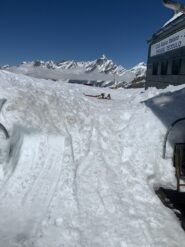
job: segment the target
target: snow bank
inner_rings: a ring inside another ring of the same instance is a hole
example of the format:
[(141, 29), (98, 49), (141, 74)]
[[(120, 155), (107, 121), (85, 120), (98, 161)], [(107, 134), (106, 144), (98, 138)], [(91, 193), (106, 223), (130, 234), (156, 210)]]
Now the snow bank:
[[(10, 134), (10, 156), (4, 169), (4, 178), (1, 184), (0, 201), (0, 240), (2, 246), (11, 247), (33, 246), (38, 247), (64, 246), (69, 247), (105, 246), (114, 247), (154, 246), (165, 247), (182, 246), (185, 240), (185, 236), (175, 215), (168, 209), (164, 207), (154, 192), (154, 188), (161, 186), (174, 188), (176, 184), (171, 159), (162, 160), (162, 146), (167, 127), (152, 109), (152, 98), (157, 97), (168, 90), (177, 90), (173, 88), (164, 90), (150, 89), (146, 91), (138, 90), (120, 90), (100, 89), (64, 83), (34, 79), (28, 77), (7, 72), (0, 72), (0, 82), (1, 98), (8, 99), (1, 109), (0, 120), (7, 128)], [(84, 93), (93, 95), (103, 93), (111, 93), (112, 100), (100, 100), (84, 96)]]

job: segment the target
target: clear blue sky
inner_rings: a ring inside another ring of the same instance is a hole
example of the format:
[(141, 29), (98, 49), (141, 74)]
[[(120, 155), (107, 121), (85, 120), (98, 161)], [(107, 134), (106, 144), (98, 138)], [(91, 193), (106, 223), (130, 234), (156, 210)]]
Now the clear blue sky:
[(58, 61), (62, 59), (87, 60), (93, 60), (105, 54), (115, 62), (122, 65), (127, 68), (131, 67), (142, 61), (146, 62), (147, 58), (147, 47), (146, 40), (150, 38), (153, 32), (157, 31), (172, 15), (172, 11), (164, 7), (161, 0), (143, 0), (139, 1), (133, 0), (39, 0), (0, 0), (0, 21), (1, 25), (0, 46), (0, 64), (17, 64), (23, 61), (28, 61), (37, 59)]

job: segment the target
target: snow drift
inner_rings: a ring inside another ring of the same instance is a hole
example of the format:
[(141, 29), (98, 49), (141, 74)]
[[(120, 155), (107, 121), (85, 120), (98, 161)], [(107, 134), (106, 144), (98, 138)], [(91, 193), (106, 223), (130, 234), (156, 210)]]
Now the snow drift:
[[(151, 109), (152, 104), (146, 105), (153, 98), (168, 90), (175, 91), (173, 87), (165, 90), (150, 89), (144, 92), (140, 89), (120, 90), (103, 89), (37, 79), (4, 71), (0, 71), (0, 82), (1, 98), (8, 100), (1, 108), (0, 121), (8, 130), (10, 137), (7, 141), (7, 147), (1, 147), (7, 150), (9, 146), (8, 157), (1, 163), (0, 218), (0, 241), (2, 246), (11, 247), (21, 247), (26, 246), (45, 247), (58, 246), (72, 247), (113, 246), (128, 247), (141, 246), (178, 247), (184, 244), (185, 236), (176, 217), (169, 209), (165, 208), (155, 194), (154, 189), (160, 186), (175, 188), (176, 183), (171, 159), (162, 160), (162, 145), (166, 127), (163, 123)], [(96, 95), (103, 92), (111, 94), (112, 100), (108, 101), (85, 97), (83, 93)]]

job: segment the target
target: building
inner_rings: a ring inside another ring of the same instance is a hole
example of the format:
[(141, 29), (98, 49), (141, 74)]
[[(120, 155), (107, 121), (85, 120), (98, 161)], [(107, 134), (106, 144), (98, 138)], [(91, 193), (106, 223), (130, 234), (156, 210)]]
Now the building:
[[(160, 30), (153, 34), (152, 38), (148, 41), (149, 45), (146, 81), (146, 88), (153, 86), (159, 88), (163, 88), (169, 85), (174, 85), (185, 84), (185, 15), (184, 6), (180, 4), (176, 7), (177, 3), (168, 0), (162, 2), (168, 3), (168, 7), (175, 10), (176, 9), (183, 8), (183, 12), (175, 13), (173, 18), (164, 25)], [(171, 4), (169, 7), (169, 3)]]

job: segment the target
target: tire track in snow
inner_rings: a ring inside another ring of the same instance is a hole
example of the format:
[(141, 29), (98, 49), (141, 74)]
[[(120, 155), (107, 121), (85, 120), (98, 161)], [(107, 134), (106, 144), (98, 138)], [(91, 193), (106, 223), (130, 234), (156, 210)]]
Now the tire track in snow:
[(4, 186), (2, 191), (3, 191), (4, 196), (2, 194), (1, 197), (5, 197), (11, 195), (19, 194), (23, 196), (26, 192), (25, 192), (35, 180), (37, 177), (39, 172), (42, 172), (43, 165), (43, 149), (45, 145), (46, 139), (47, 138), (43, 135), (35, 134), (30, 135), (28, 134), (24, 134), (22, 138), (22, 144), (19, 151), (12, 155), (15, 156), (19, 155), (19, 157), (12, 157), (9, 163), (10, 168), (9, 168), (11, 174), (9, 176), (7, 181)]
[[(23, 205), (29, 196), (29, 199), (32, 192), (33, 194), (34, 192), (36, 183), (38, 183), (43, 174), (44, 173), (51, 168), (52, 163), (50, 164), (47, 163), (43, 155), (49, 151), (48, 137), (46, 136), (41, 143), (41, 145), (39, 145), (38, 154), (38, 158), (36, 164), (33, 166), (33, 170), (34, 174), (32, 181), (30, 183), (29, 188), (25, 194), (24, 195), (23, 199), (22, 200)], [(48, 164), (48, 168), (47, 166)]]
[[(48, 211), (44, 221), (44, 226), (41, 224), (37, 235), (38, 237), (35, 243), (37, 244), (41, 244), (41, 246), (51, 246), (55, 243), (51, 243), (50, 234), (51, 230), (58, 240), (58, 242), (65, 244), (63, 246), (79, 246), (75, 244), (78, 242), (80, 247), (83, 234), (81, 230), (82, 221), (81, 220), (82, 213), (81, 210), (80, 199), (81, 197), (79, 189), (79, 179), (81, 171), (81, 162), (82, 162), (89, 157), (92, 147), (93, 143), (92, 143), (94, 128), (94, 121), (84, 119), (83, 126), (83, 131), (79, 128), (75, 129), (71, 128), (65, 116), (63, 116), (63, 122), (67, 136), (65, 143), (63, 169), (62, 174), (56, 189)], [(61, 236), (61, 232), (65, 224), (69, 231), (64, 230), (62, 231), (66, 233)], [(71, 237), (74, 241), (74, 245), (69, 241)], [(65, 235), (70, 237), (66, 239)], [(86, 117), (83, 114), (82, 118)], [(39, 235), (44, 237), (39, 238)], [(84, 168), (82, 164), (82, 169)]]
[(75, 174), (74, 167), (74, 161), (72, 155), (71, 144), (71, 140), (66, 137), (65, 144), (63, 160), (63, 165), (60, 173), (60, 177), (57, 182), (55, 188), (52, 200), (50, 202), (49, 207), (42, 221), (38, 226), (37, 230), (35, 231), (35, 235), (34, 240), (35, 246), (45, 246), (49, 247), (55, 244), (51, 238), (50, 240), (50, 236), (51, 230), (58, 242), (59, 242), (65, 246), (72, 246), (70, 240), (69, 245), (64, 243), (64, 231), (66, 235), (70, 234), (66, 232), (65, 228), (62, 235), (61, 233), (62, 229), (61, 229), (64, 224), (68, 226), (71, 230), (69, 232), (74, 231), (74, 237), (76, 237), (76, 230), (71, 229), (78, 229), (77, 231), (81, 232), (78, 228), (79, 224), (79, 217), (80, 219), (79, 213), (78, 196), (77, 187), (75, 189), (74, 186), (77, 186), (76, 182), (73, 180), (75, 179), (74, 174)]
[[(35, 222), (35, 224), (31, 239), (35, 240), (42, 222), (46, 216), (46, 215), (48, 211), (51, 206), (52, 201), (55, 196), (60, 179), (62, 178), (63, 165), (64, 141), (61, 146), (61, 141), (59, 137), (58, 142), (59, 145), (57, 145), (56, 140), (58, 138), (56, 138), (52, 140), (52, 141), (55, 146), (53, 151), (48, 160), (46, 162), (50, 165), (45, 167), (44, 171), (34, 185), (34, 187), (24, 203), (29, 206), (30, 205), (32, 209), (32, 215), (36, 215), (37, 219)], [(42, 210), (40, 211), (35, 214), (35, 212), (38, 208)]]
[[(5, 222), (6, 228), (0, 230), (0, 238), (5, 246), (9, 247), (8, 243), (11, 242), (13, 247), (13, 243), (16, 242), (22, 246), (23, 242), (27, 244), (26, 246), (30, 246), (31, 241), (36, 237), (36, 233), (48, 211), (57, 188), (60, 179), (62, 175), (64, 144), (65, 137), (61, 136), (38, 134), (36, 135), (26, 136), (24, 139), (18, 162), (14, 172), (6, 185), (6, 194), (4, 198), (1, 195), (0, 212), (1, 220)], [(14, 219), (16, 227), (12, 228), (12, 226), (7, 223), (12, 221)], [(12, 203), (14, 203), (14, 207), (12, 209)], [(8, 213), (10, 210), (11, 214)], [(28, 148), (32, 147), (32, 149)]]

